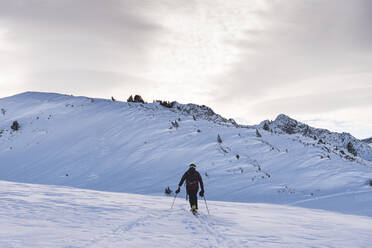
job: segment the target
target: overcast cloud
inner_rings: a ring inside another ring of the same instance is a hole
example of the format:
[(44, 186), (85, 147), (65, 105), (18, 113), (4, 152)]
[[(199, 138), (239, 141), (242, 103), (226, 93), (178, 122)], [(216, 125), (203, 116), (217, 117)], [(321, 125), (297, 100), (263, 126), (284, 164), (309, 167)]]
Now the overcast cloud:
[(251, 124), (267, 119), (274, 119), (280, 112), (318, 126), (338, 131), (348, 131), (358, 137), (372, 137), (372, 41), (372, 0), (332, 0), (290, 1), (258, 0), (253, 1), (185, 0), (59, 0), (0, 0), (0, 97), (31, 90), (67, 93), (97, 97), (125, 99), (131, 94), (138, 93), (149, 101), (153, 99), (165, 99), (209, 105), (224, 116)]

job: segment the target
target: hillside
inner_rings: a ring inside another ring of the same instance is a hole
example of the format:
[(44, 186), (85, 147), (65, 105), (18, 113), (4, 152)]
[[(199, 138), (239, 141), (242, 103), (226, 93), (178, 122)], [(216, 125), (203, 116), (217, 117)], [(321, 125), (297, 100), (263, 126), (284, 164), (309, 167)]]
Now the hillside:
[(331, 132), (326, 129), (314, 128), (307, 125), (303, 123), (297, 121), (281, 113), (274, 121), (263, 121), (258, 127), (264, 128), (269, 131), (281, 134), (299, 134), (302, 136), (314, 139), (318, 144), (322, 144), (326, 146), (333, 153), (350, 160), (355, 160), (359, 157), (372, 162), (372, 149), (366, 144), (366, 140), (359, 140), (354, 137), (348, 133), (343, 133)]
[(129, 247), (133, 248), (140, 247), (229, 247), (233, 248), (244, 247), (326, 247), (330, 248), (349, 247), (369, 247), (372, 241), (372, 217), (367, 217), (347, 215), (318, 210), (268, 204), (255, 204), (220, 202), (209, 201), (210, 215), (206, 213), (204, 205), (200, 209), (201, 216), (195, 217), (186, 209), (187, 203), (182, 199), (178, 199), (173, 209), (170, 208), (172, 198), (93, 191), (63, 187), (12, 183), (0, 181), (0, 217), (0, 248), (17, 247), (37, 248), (42, 247)]
[(363, 139), (362, 141), (369, 144), (372, 144), (372, 136), (371, 138)]
[[(174, 190), (181, 176), (190, 162), (196, 162), (205, 182), (207, 199), (226, 201), (289, 204), (356, 214), (372, 216), (372, 188), (367, 185), (372, 176), (371, 148), (345, 135), (344, 143), (339, 143), (338, 134), (330, 133), (323, 138), (316, 130), (310, 130), (317, 134), (316, 138), (299, 132), (285, 133), (273, 126), (278, 122), (270, 123), (267, 132), (263, 126), (258, 126), (258, 135), (255, 127), (240, 126), (232, 120), (227, 120), (213, 112), (210, 108), (193, 104), (183, 104), (175, 103), (172, 108), (163, 107), (158, 103), (140, 104), (47, 93), (28, 92), (22, 94), (0, 99), (0, 119), (0, 180), (31, 183), (68, 186), (98, 190), (163, 196), (165, 187), (169, 186)], [(344, 147), (350, 140), (357, 153), (353, 155)], [(18, 131), (13, 131), (10, 127), (16, 119), (21, 127)], [(221, 136), (222, 144), (217, 141), (217, 135)], [(280, 115), (278, 120), (288, 118)]]

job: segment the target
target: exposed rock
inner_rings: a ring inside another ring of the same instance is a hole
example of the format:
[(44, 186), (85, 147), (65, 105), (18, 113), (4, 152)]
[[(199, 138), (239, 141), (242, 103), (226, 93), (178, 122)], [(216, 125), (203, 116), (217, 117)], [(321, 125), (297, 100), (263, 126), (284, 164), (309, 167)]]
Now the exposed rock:
[[(355, 156), (358, 156), (366, 160), (372, 161), (372, 149), (367, 143), (357, 139), (348, 133), (343, 133), (331, 132), (325, 129), (315, 128), (301, 122), (295, 120), (281, 113), (275, 120), (271, 122), (267, 120), (262, 122), (255, 127), (264, 128), (264, 127), (268, 128), (276, 133), (283, 134), (298, 134), (314, 139), (314, 140), (319, 139), (317, 143), (321, 145), (330, 144), (334, 147), (344, 148), (346, 150), (351, 154)], [(344, 151), (342, 155), (347, 155)]]
[(204, 105), (188, 104), (180, 104), (177, 102), (172, 102), (172, 109), (186, 115), (192, 116), (193, 120), (202, 119), (215, 122), (215, 123), (228, 126), (232, 126), (244, 128), (248, 128), (249, 126), (240, 125), (236, 123), (234, 119), (227, 119), (218, 114), (217, 114), (210, 108)]

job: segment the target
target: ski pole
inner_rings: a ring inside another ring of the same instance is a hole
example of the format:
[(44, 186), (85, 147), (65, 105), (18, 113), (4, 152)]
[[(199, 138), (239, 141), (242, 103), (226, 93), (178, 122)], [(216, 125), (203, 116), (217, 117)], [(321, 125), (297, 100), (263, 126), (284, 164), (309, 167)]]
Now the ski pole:
[(177, 192), (176, 194), (173, 201), (171, 208), (172, 209), (174, 205), (176, 198), (178, 194)]
[(208, 208), (207, 203), (205, 196), (203, 196), (205, 202), (206, 208), (208, 212), (208, 215), (210, 215), (210, 213)]

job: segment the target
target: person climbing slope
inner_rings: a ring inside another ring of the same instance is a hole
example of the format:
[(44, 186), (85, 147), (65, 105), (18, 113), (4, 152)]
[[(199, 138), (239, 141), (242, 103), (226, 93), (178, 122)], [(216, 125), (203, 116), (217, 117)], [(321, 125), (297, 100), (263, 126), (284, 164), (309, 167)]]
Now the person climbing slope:
[(196, 213), (198, 208), (198, 204), (197, 193), (199, 189), (199, 185), (200, 183), (201, 192), (200, 190), (199, 194), (202, 198), (204, 195), (204, 187), (202, 178), (200, 174), (196, 169), (196, 165), (192, 162), (189, 166), (189, 169), (185, 172), (180, 181), (178, 189), (176, 190), (176, 194), (180, 193), (180, 188), (183, 184), (186, 179), (186, 191), (189, 197), (190, 206), (193, 213)]

